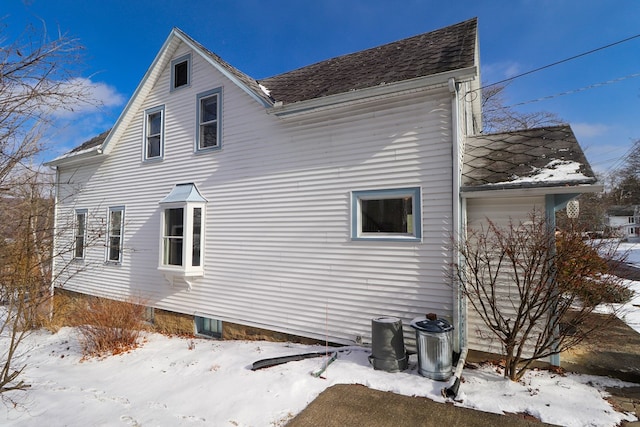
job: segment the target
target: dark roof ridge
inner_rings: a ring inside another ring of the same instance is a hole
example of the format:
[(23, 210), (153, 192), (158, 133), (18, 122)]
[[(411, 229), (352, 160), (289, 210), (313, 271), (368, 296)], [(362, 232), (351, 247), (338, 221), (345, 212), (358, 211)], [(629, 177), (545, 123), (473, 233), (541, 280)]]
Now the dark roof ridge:
[(425, 33), (421, 33), (399, 39), (389, 42), (352, 52), (339, 55), (322, 60), (290, 70), (267, 77), (258, 80), (261, 81), (267, 80), (311, 67), (330, 61), (344, 58), (352, 55), (370, 52), (379, 49), (386, 48), (397, 43), (407, 41), (449, 29), (461, 25), (472, 23), (477, 24), (477, 17), (476, 17), (444, 27), (436, 29)]
[(477, 17), (459, 23), (378, 46), (332, 58), (257, 81), (269, 90), (273, 98), (286, 104), (378, 86), (475, 66), (476, 55)]

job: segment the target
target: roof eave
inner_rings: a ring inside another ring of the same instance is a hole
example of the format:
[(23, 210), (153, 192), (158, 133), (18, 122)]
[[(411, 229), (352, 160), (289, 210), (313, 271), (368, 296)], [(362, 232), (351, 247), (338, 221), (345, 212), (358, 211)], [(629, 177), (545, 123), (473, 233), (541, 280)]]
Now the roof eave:
[(178, 28), (174, 28), (175, 37), (177, 37), (191, 49), (201, 54), (201, 55), (206, 61), (227, 78), (233, 82), (252, 98), (263, 106), (266, 107), (272, 107), (274, 103), (257, 93), (240, 80), (226, 68), (222, 66), (219, 62), (212, 58), (192, 39)]
[(527, 184), (521, 184), (515, 185), (506, 183), (501, 185), (487, 185), (468, 187), (461, 187), (461, 197), (469, 199), (473, 198), (494, 197), (534, 196), (554, 194), (597, 193), (604, 191), (604, 185), (596, 181), (597, 182), (582, 182), (548, 183), (544, 185)]
[(81, 152), (73, 153), (69, 153), (58, 157), (48, 162), (43, 163), (45, 166), (56, 167), (62, 165), (66, 165), (75, 163), (79, 162), (83, 162), (89, 159), (93, 159), (103, 154), (101, 146), (96, 146)]
[(300, 101), (284, 105), (277, 103), (266, 111), (278, 117), (291, 117), (337, 107), (352, 102), (365, 100), (367, 101), (386, 97), (392, 94), (401, 94), (423, 89), (427, 89), (447, 84), (452, 77), (458, 82), (471, 81), (477, 77), (478, 71), (475, 66), (430, 75), (381, 85), (318, 98)]

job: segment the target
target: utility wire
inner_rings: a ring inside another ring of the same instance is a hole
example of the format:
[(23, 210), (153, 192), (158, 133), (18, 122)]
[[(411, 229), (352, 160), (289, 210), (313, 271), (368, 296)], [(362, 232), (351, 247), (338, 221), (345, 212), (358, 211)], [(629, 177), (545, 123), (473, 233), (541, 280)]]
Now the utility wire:
[(617, 78), (602, 82), (596, 83), (583, 87), (562, 92), (555, 94), (542, 97), (531, 100), (521, 102), (500, 108), (496, 109), (487, 110), (486, 112), (490, 112), (497, 111), (502, 109), (515, 107), (524, 105), (548, 100), (563, 96), (577, 93), (607, 85), (620, 82), (628, 79), (640, 77), (640, 73), (635, 73), (629, 75)]
[(640, 33), (635, 35), (616, 42), (608, 44), (604, 46), (593, 49), (550, 64), (540, 67), (534, 69), (490, 84), (484, 86), (480, 89), (508, 82), (527, 75), (552, 67), (575, 59), (600, 51), (626, 42), (640, 37)]

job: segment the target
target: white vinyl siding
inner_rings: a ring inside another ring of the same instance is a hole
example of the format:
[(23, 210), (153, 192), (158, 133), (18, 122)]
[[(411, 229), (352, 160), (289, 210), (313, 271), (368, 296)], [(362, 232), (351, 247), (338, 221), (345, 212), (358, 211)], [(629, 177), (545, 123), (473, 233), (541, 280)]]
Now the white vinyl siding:
[[(467, 214), (468, 228), (477, 230), (486, 229), (489, 217), (495, 225), (504, 228), (509, 227), (510, 221), (516, 225), (520, 222), (528, 221), (533, 211), (544, 214), (545, 210), (545, 196), (534, 197), (467, 199)], [(499, 354), (503, 353), (501, 345), (497, 337), (489, 330), (470, 303), (467, 303), (468, 314), (467, 333), (468, 345), (470, 349)], [(508, 295), (510, 291), (509, 281), (504, 281), (502, 290), (503, 294)], [(512, 309), (506, 305), (504, 308), (505, 312)]]
[[(61, 196), (62, 210), (77, 206), (102, 206), (119, 203), (127, 205), (126, 232), (123, 245), (126, 254), (119, 269), (102, 266), (77, 272), (67, 287), (87, 293), (120, 298), (135, 294), (155, 303), (153, 307), (264, 328), (316, 338), (350, 342), (360, 336), (370, 340), (371, 318), (395, 315), (407, 322), (406, 335), (412, 336), (408, 321), (429, 312), (452, 316), (453, 292), (445, 273), (452, 257), (447, 249), (452, 230), (451, 97), (445, 87), (284, 119), (267, 114), (264, 107), (194, 54), (190, 87), (167, 94), (171, 74), (168, 66), (136, 111), (136, 117), (126, 129), (120, 131), (110, 154), (94, 166), (63, 169), (60, 180), (74, 197)], [(160, 259), (161, 200), (180, 182), (193, 182), (208, 201), (203, 227), (204, 245), (202, 259), (205, 275), (193, 281), (191, 290), (177, 282), (172, 287), (157, 268)], [(422, 241), (405, 242), (351, 240), (351, 192), (394, 188), (421, 188)], [(213, 87), (224, 87), (218, 132), (225, 147), (214, 156), (194, 154), (197, 96)], [(139, 138), (145, 110), (166, 103), (164, 161), (139, 167)], [(89, 180), (82, 192), (73, 190), (82, 179)], [(182, 45), (174, 56), (189, 53)]]

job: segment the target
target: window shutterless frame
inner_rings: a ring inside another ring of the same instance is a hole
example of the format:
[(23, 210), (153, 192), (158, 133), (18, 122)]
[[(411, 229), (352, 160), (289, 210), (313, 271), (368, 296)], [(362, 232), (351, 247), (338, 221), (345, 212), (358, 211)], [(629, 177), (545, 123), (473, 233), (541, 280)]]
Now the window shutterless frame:
[(106, 248), (106, 262), (111, 263), (121, 263), (123, 258), (124, 225), (125, 210), (124, 206), (118, 206), (114, 207), (110, 207), (108, 211), (107, 237)]
[(202, 152), (220, 149), (222, 144), (221, 138), (222, 134), (221, 120), (222, 118), (222, 88), (216, 88), (197, 95), (197, 123), (195, 147), (195, 152)]
[(164, 135), (165, 107), (163, 105), (146, 110), (145, 114), (143, 130), (144, 134), (143, 149), (143, 161), (159, 160), (163, 158), (164, 152)]
[(177, 90), (184, 87), (189, 87), (191, 82), (191, 54), (186, 54), (175, 59), (171, 61), (171, 82), (170, 91)]
[(85, 256), (86, 245), (87, 231), (87, 217), (88, 211), (85, 209), (76, 209), (75, 212), (74, 243), (74, 247), (73, 251), (75, 259), (83, 259)]
[(421, 194), (419, 186), (406, 188), (355, 191), (351, 192), (351, 240), (415, 241), (421, 241), (422, 237), (421, 202)]

